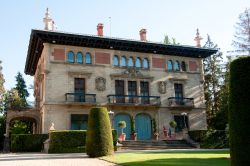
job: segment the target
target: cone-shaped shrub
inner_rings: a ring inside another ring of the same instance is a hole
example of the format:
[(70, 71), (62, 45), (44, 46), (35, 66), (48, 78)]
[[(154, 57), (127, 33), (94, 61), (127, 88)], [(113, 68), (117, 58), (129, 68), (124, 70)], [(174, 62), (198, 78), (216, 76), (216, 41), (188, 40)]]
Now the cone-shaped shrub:
[(230, 143), (231, 166), (249, 166), (250, 164), (250, 106), (250, 96), (249, 98), (250, 92), (250, 56), (246, 57), (237, 59), (230, 63), (230, 86), (229, 109), (229, 121)]
[(86, 141), (86, 152), (89, 157), (99, 157), (113, 154), (114, 151), (111, 127), (107, 109), (103, 107), (101, 107), (91, 108), (88, 120), (88, 127)]

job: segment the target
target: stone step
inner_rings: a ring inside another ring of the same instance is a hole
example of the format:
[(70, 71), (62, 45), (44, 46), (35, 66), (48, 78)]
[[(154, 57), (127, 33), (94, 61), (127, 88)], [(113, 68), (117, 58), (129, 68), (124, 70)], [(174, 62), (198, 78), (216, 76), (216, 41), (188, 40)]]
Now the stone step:
[(166, 140), (162, 141), (148, 140), (143, 141), (139, 140), (141, 141), (123, 141), (122, 144), (122, 149), (135, 149), (133, 150), (146, 149), (144, 150), (149, 149), (189, 149), (194, 148), (184, 140)]

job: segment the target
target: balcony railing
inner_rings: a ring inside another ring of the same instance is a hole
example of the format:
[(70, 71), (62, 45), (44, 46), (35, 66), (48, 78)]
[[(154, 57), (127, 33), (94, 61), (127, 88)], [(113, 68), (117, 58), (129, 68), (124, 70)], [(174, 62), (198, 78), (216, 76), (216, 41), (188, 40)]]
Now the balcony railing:
[(76, 102), (80, 103), (78, 102), (85, 103), (96, 103), (96, 94), (92, 94), (78, 93), (67, 93), (66, 92), (65, 97), (66, 102)]
[(121, 104), (119, 105), (125, 104), (142, 105), (160, 105), (161, 101), (160, 100), (160, 96), (144, 96), (128, 95), (109, 95), (107, 96), (109, 104)]
[(169, 104), (169, 106), (172, 107), (194, 107), (194, 99), (192, 98), (184, 98), (174, 97), (170, 97), (168, 98)]

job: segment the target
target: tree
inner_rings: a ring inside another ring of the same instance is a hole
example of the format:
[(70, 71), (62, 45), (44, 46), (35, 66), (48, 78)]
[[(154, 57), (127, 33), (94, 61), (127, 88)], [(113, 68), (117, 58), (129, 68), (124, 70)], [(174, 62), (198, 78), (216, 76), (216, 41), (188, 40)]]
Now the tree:
[(177, 43), (175, 38), (171, 38), (171, 40), (167, 34), (166, 36), (165, 34), (163, 43), (166, 44), (172, 44), (177, 45), (180, 43)]
[(19, 72), (18, 71), (16, 78), (15, 76), (16, 80), (16, 85), (15, 89), (17, 90), (19, 97), (23, 100), (26, 105), (27, 105), (27, 101), (26, 99), (29, 95), (25, 81), (21, 73)]
[[(208, 124), (210, 127), (211, 123), (211, 120), (216, 114), (219, 111), (221, 99), (220, 98), (220, 91), (222, 84), (222, 76), (223, 78), (222, 71), (222, 53), (218, 51), (218, 52), (210, 56), (203, 60), (204, 68), (204, 75), (205, 79), (204, 86), (205, 97), (207, 109), (207, 114)], [(206, 48), (211, 48), (218, 49), (218, 46), (212, 42), (210, 37), (208, 34), (207, 39), (207, 41), (204, 46)]]
[(222, 79), (223, 79), (219, 95), (220, 95), (220, 101), (219, 110), (216, 114), (215, 116), (212, 120), (212, 125), (215, 129), (220, 130), (225, 130), (227, 126), (228, 122), (228, 108), (229, 102), (228, 104), (229, 96), (229, 69), (231, 61), (231, 57), (228, 57), (228, 59), (226, 63), (222, 73), (223, 77)]
[(234, 37), (235, 39), (233, 41), (232, 45), (236, 47), (238, 49), (234, 51), (233, 52), (250, 55), (250, 8), (246, 8), (244, 12), (239, 15), (239, 21), (236, 23), (235, 28), (236, 29)]
[(3, 108), (4, 103), (3, 102), (5, 101), (3, 101), (5, 90), (4, 85), (4, 81), (5, 83), (4, 77), (2, 73), (2, 66), (1, 65), (2, 61), (0, 59), (0, 112), (1, 114), (4, 110), (4, 106)]
[(250, 110), (249, 104), (250, 98), (249, 96), (250, 92), (249, 84), (250, 86), (250, 56), (246, 57), (239, 58), (231, 62), (230, 67), (230, 84), (229, 91), (230, 89), (229, 104), (229, 124), (230, 142), (230, 146), (231, 166), (249, 166), (250, 160), (249, 156), (250, 152), (250, 144), (249, 140), (250, 136), (250, 122), (249, 124), (250, 118), (249, 114)]
[(101, 107), (91, 108), (88, 120), (88, 127), (86, 141), (86, 153), (91, 157), (99, 157), (113, 154), (114, 150), (113, 143), (111, 127), (110, 120), (109, 118), (107, 109), (103, 107)]

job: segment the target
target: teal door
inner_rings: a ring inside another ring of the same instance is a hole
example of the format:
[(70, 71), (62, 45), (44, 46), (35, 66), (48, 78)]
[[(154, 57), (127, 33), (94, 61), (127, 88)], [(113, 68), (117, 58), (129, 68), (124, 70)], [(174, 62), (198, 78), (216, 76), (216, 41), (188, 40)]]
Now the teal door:
[(121, 133), (121, 128), (118, 127), (118, 123), (121, 121), (125, 121), (126, 123), (126, 128), (123, 129), (123, 131), (126, 135), (126, 140), (130, 139), (131, 129), (131, 119), (129, 115), (125, 114), (117, 114), (114, 119), (114, 127), (117, 131), (118, 133), (118, 137)]
[(150, 140), (152, 135), (151, 129), (152, 131), (151, 124), (151, 117), (150, 119), (149, 115), (145, 114), (138, 114), (137, 116), (136, 114), (135, 120), (135, 124), (137, 135), (137, 139), (140, 140)]

